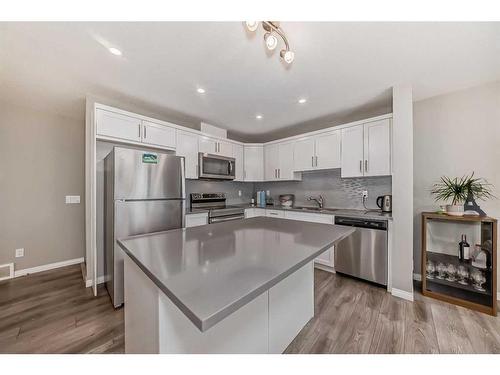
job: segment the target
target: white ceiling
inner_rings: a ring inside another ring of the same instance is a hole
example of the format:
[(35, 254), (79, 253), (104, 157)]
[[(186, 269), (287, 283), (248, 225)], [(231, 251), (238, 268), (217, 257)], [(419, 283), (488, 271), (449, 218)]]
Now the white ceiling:
[[(399, 83), (412, 83), (414, 87), (414, 101), (500, 78), (500, 23), (311, 23), (283, 22), (282, 26), (295, 53), (296, 60), (289, 68), (280, 61), (278, 48), (271, 55), (265, 48), (261, 28), (253, 35), (248, 33), (241, 22), (166, 22), (157, 23), (0, 23), (0, 99), (21, 100), (44, 107), (50, 106), (65, 114), (83, 113), (83, 99), (88, 92), (98, 95), (120, 95), (159, 109), (172, 110), (192, 118), (215, 124), (244, 135), (272, 133), (290, 126), (358, 108), (370, 108), (390, 103), (390, 87)], [(124, 53), (121, 58), (108, 53), (106, 45), (118, 47)], [(299, 105), (296, 100), (301, 97), (309, 99), (305, 105)], [(201, 95), (196, 92), (198, 85), (206, 89), (206, 94)], [(263, 114), (263, 120), (256, 120), (256, 114)]]

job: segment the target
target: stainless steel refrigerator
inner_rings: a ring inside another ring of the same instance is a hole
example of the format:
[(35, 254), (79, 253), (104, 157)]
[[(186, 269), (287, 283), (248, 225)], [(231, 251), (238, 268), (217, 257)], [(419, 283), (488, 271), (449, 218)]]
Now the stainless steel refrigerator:
[(169, 154), (117, 147), (112, 150), (106, 157), (104, 163), (105, 171), (104, 175), (105, 193), (104, 201), (105, 209), (104, 231), (105, 241), (105, 276), (106, 286), (114, 306), (118, 307), (124, 303), (124, 270), (123, 261), (124, 253), (117, 244), (115, 240), (131, 236), (185, 227), (185, 197), (184, 158)]

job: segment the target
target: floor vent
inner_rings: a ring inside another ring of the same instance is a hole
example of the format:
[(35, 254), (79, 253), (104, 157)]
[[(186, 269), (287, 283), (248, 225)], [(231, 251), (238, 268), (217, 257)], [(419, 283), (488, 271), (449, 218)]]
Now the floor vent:
[(14, 277), (14, 264), (12, 263), (8, 263), (10, 264), (6, 264), (0, 265), (0, 281), (10, 279)]

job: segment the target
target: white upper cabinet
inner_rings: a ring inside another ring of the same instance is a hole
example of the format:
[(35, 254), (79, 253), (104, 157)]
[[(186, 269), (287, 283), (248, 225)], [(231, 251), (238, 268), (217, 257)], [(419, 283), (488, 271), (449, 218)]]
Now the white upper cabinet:
[(221, 141), (219, 139), (218, 144), (219, 144), (218, 149), (219, 150), (218, 153), (219, 155), (229, 157), (233, 157), (233, 146), (234, 146), (231, 142)]
[(204, 136), (201, 136), (199, 140), (199, 148), (200, 152), (211, 154), (219, 155), (229, 157), (233, 157), (233, 145), (232, 143)]
[(384, 120), (376, 121), (342, 129), (342, 134), (341, 177), (347, 177), (374, 176), (391, 175), (391, 123), (389, 118)]
[(364, 155), (363, 151), (364, 145), (364, 126), (362, 125), (355, 126), (342, 129), (341, 166), (341, 177), (358, 177), (363, 176), (363, 165)]
[(233, 157), (235, 158), (235, 181), (244, 181), (244, 150), (243, 145), (236, 144), (232, 144)]
[(264, 146), (264, 163), (265, 179), (266, 181), (289, 180), (296, 180), (301, 178), (300, 173), (294, 172), (294, 145), (291, 141), (287, 143), (279, 143), (267, 145)]
[(264, 179), (267, 181), (278, 180), (279, 158), (279, 151), (278, 144), (273, 144), (269, 145), (264, 145)]
[(177, 130), (177, 140), (176, 155), (185, 157), (185, 177), (190, 179), (194, 179), (198, 178), (198, 135), (193, 133)]
[(175, 149), (176, 145), (176, 128), (162, 125), (147, 121), (143, 121), (142, 142), (152, 145)]
[(340, 168), (340, 138), (341, 140), (340, 131), (333, 131), (298, 140), (294, 144), (294, 171), (300, 171)]
[(264, 181), (264, 149), (262, 145), (250, 146), (244, 145), (244, 181)]
[(314, 169), (315, 155), (315, 139), (316, 138), (312, 137), (297, 140), (294, 145), (294, 169), (298, 171), (305, 171)]
[(339, 130), (328, 132), (329, 133), (324, 133), (316, 137), (315, 142), (315, 169), (332, 169), (341, 167), (341, 134)]
[(200, 137), (199, 138), (199, 152), (211, 154), (217, 154), (218, 147), (218, 143), (215, 139), (203, 136), (202, 136)]
[(114, 138), (134, 141), (137, 142), (141, 142), (142, 134), (142, 122), (140, 119), (124, 115), (101, 109), (96, 109), (96, 131), (97, 135)]
[(391, 175), (391, 128), (389, 119), (379, 121), (376, 121), (365, 124), (365, 138), (364, 143), (365, 161), (364, 170), (365, 176), (376, 176)]

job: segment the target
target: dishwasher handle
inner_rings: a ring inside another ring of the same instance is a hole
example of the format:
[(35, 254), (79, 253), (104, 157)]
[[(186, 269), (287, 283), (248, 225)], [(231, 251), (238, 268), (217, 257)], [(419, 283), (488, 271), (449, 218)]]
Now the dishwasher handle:
[(357, 218), (343, 217), (335, 216), (334, 220), (336, 225), (340, 225), (356, 227), (372, 229), (381, 230), (387, 230), (387, 221), (383, 220), (373, 220), (369, 219)]

